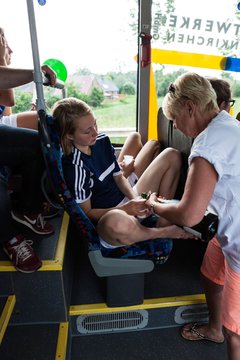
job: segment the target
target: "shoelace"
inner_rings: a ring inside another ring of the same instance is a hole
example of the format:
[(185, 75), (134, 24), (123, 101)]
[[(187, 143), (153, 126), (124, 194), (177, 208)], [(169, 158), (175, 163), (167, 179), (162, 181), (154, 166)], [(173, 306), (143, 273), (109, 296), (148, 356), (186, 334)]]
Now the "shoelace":
[(32, 255), (31, 250), (29, 247), (30, 246), (34, 243), (33, 242), (32, 240), (25, 240), (17, 246), (17, 257), (16, 262), (17, 264), (19, 260), (22, 260), (23, 262), (28, 259)]
[(44, 229), (46, 222), (43, 217), (42, 214), (38, 214), (36, 224), (38, 226), (42, 229)]

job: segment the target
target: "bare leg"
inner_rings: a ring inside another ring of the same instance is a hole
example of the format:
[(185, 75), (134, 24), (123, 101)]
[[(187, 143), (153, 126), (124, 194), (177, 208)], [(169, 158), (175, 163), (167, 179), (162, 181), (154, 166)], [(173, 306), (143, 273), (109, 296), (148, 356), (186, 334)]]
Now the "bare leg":
[(124, 157), (124, 155), (132, 155), (135, 159), (137, 155), (142, 148), (143, 145), (141, 139), (141, 135), (137, 132), (133, 132), (135, 133), (130, 134), (126, 140), (121, 151), (120, 152), (118, 158), (118, 162), (122, 162)]
[(175, 225), (164, 227), (166, 228), (149, 228), (144, 226), (140, 224), (136, 217), (129, 215), (124, 211), (119, 209), (113, 209), (104, 214), (100, 219), (97, 226), (97, 230), (102, 239), (106, 242), (112, 245), (117, 246), (128, 246), (133, 244), (139, 242), (151, 239), (162, 238), (190, 238), (191, 234), (186, 233), (182, 229)]
[(227, 268), (226, 272), (227, 274), (225, 279), (223, 297), (223, 304), (226, 309), (226, 314), (223, 319), (223, 324), (228, 325), (226, 324), (231, 324), (231, 318), (234, 322), (233, 326), (232, 331), (224, 326), (223, 330), (226, 337), (227, 342), (228, 354), (228, 360), (240, 360), (240, 334), (236, 332), (239, 328), (239, 316), (238, 318), (239, 310), (239, 296), (240, 278), (239, 274), (234, 273), (227, 264), (226, 268)]
[(211, 337), (218, 339), (223, 340), (222, 323), (221, 319), (222, 309), (222, 296), (223, 286), (214, 283), (208, 279), (206, 277), (202, 276), (202, 280), (205, 293), (206, 297), (206, 301), (208, 306), (209, 312), (209, 323), (206, 329), (210, 332), (206, 335), (209, 335)]
[(231, 360), (240, 360), (240, 335), (236, 334), (225, 328), (224, 329), (224, 333), (226, 337), (227, 341), (228, 349), (228, 359)]
[[(196, 329), (199, 333), (203, 334), (204, 336), (217, 342), (222, 342), (224, 339), (222, 328), (221, 314), (222, 312), (222, 296), (223, 286), (214, 283), (202, 275), (204, 289), (206, 296), (206, 301), (208, 306), (209, 314), (209, 323), (202, 325), (198, 325)], [(198, 336), (191, 330), (192, 324), (187, 324), (189, 325), (184, 326), (182, 330), (182, 336), (186, 339), (192, 340), (197, 339)]]
[(17, 123), (18, 127), (31, 129), (38, 130), (38, 116), (36, 111), (28, 111), (30, 112), (25, 112), (17, 114)]
[(139, 194), (150, 191), (155, 192), (164, 197), (170, 199), (174, 197), (178, 183), (180, 174), (181, 164), (181, 157), (180, 153), (176, 150), (172, 148), (167, 148), (160, 153), (151, 163), (145, 171), (138, 181), (136, 185), (136, 189)]
[(154, 159), (159, 155), (160, 151), (160, 143), (154, 140), (149, 140), (142, 148), (137, 155), (135, 159), (134, 167), (134, 171), (138, 177), (139, 178)]

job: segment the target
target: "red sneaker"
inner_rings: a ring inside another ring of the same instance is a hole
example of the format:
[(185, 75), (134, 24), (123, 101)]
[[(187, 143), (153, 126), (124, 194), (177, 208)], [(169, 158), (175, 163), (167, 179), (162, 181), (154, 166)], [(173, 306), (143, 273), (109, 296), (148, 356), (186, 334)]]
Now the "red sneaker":
[(4, 244), (3, 247), (4, 252), (8, 255), (14, 266), (18, 271), (25, 273), (32, 273), (38, 269), (42, 266), (42, 262), (35, 253), (31, 246), (33, 242), (30, 240), (26, 240), (22, 235), (18, 235), (12, 239)]
[(52, 225), (44, 220), (44, 219), (41, 214), (30, 213), (28, 214), (24, 214), (16, 213), (18, 212), (12, 210), (11, 212), (12, 216), (13, 219), (17, 222), (26, 226), (36, 233), (42, 235), (49, 235), (53, 233), (54, 233), (54, 229)]

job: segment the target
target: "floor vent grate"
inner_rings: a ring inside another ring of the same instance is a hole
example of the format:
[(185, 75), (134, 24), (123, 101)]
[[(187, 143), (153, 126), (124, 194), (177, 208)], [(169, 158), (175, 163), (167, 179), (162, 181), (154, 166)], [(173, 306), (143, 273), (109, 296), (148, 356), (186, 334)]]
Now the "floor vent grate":
[(195, 322), (208, 322), (208, 309), (206, 304), (199, 304), (195, 305), (191, 305), (183, 306), (178, 307), (176, 311), (175, 312), (175, 321), (176, 323), (181, 325), (186, 323)]
[(141, 329), (147, 326), (148, 322), (148, 312), (145, 310), (140, 310), (136, 311), (114, 312), (97, 314), (85, 315), (81, 315), (77, 317), (77, 328), (79, 333), (84, 334), (90, 334), (110, 332), (115, 332), (132, 330)]

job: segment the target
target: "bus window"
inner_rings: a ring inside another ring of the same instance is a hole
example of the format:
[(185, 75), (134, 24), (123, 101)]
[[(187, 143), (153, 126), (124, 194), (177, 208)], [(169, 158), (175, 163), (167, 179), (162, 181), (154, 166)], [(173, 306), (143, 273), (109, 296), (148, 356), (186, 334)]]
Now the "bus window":
[(232, 110), (232, 114), (236, 116), (240, 108), (240, 101), (239, 97), (240, 91), (239, 75), (240, 67), (240, 59), (236, 58), (239, 52), (240, 44), (240, 28), (239, 21), (240, 11), (235, 0), (223, 0), (220, 5), (219, 1), (215, 0), (210, 1), (206, 0), (199, 2), (186, 2), (179, 0), (169, 0), (165, 2), (161, 1), (153, 1), (151, 9), (151, 65), (149, 71), (150, 86), (149, 89), (150, 94), (149, 99), (149, 118), (148, 137), (156, 138), (156, 127), (157, 111), (167, 90), (170, 83), (180, 74), (187, 71), (193, 71), (202, 75), (218, 77), (227, 79), (231, 85), (233, 98), (237, 100)]
[[(136, 97), (137, 75), (137, 63), (134, 57), (137, 53), (137, 34), (136, 30), (137, 22), (137, 1), (133, 0), (122, 0), (118, 2), (110, 0), (104, 0), (100, 2), (95, 0), (84, 2), (82, 17), (83, 21), (87, 14), (91, 14), (91, 16), (87, 16), (88, 22), (84, 21), (86, 28), (79, 22), (79, 32), (87, 34), (87, 46), (86, 51), (91, 50), (93, 55), (90, 63), (83, 61), (79, 55), (79, 72), (76, 68), (76, 76), (69, 77), (69, 81), (73, 79), (80, 89), (84, 89), (88, 82), (90, 99), (90, 105), (94, 107), (94, 112), (97, 119), (99, 130), (107, 133), (114, 144), (122, 144), (129, 132), (136, 130)], [(95, 99), (92, 93), (96, 92)], [(84, 69), (90, 69), (87, 73)]]
[[(34, 1), (40, 58), (41, 62), (51, 59), (59, 59), (66, 67), (68, 74), (66, 82), (66, 95), (80, 97), (91, 105), (98, 121), (99, 129), (108, 133), (114, 143), (122, 143), (130, 131), (136, 130), (136, 98), (137, 76), (137, 63), (135, 57), (137, 53), (138, 44), (137, 40), (138, 4), (137, 0), (123, 0), (119, 1), (105, 0), (92, 0), (81, 2), (73, 0), (66, 1), (60, 0), (56, 1), (47, 1), (44, 6), (40, 6), (37, 1)], [(16, 27), (21, 38), (29, 36), (27, 13), (27, 8), (25, 2), (21, 0), (21, 4), (16, 6), (15, 1), (9, 0), (8, 9), (16, 14), (24, 11), (24, 16), (18, 16), (17, 23), (9, 38), (10, 43), (14, 49), (12, 59), (18, 68), (20, 63), (19, 56), (22, 52), (16, 37)], [(51, 89), (45, 89), (45, 100), (49, 111), (56, 100), (61, 97), (61, 93)], [(23, 111), (30, 109), (31, 100), (35, 101), (36, 95), (31, 93)], [(28, 59), (32, 62), (31, 50), (24, 58), (23, 67), (32, 66), (27, 64)], [(12, 27), (7, 20), (2, 24), (8, 34)], [(18, 94), (21, 89), (16, 89), (16, 100), (23, 103), (22, 93)], [(25, 87), (24, 92), (32, 92), (33, 88)]]

